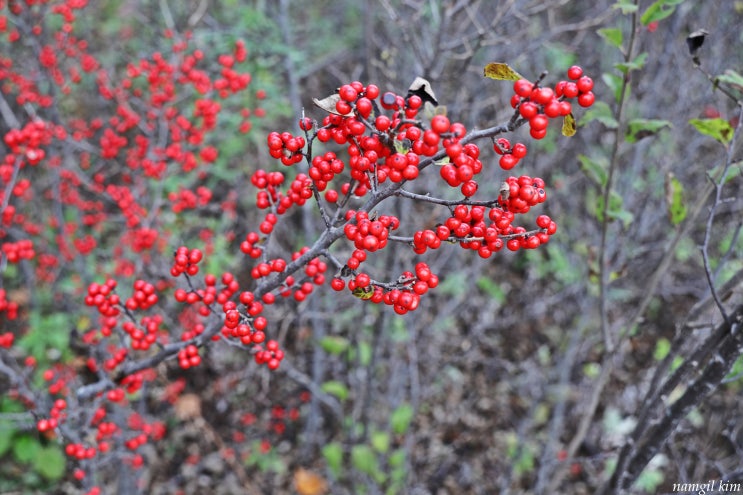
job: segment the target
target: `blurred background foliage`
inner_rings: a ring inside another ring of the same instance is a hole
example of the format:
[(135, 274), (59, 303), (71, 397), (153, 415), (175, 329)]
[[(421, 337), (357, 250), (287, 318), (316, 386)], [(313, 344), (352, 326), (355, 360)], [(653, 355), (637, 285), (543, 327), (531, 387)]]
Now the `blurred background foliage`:
[[(511, 86), (481, 77), (487, 62), (503, 61), (531, 79), (548, 70), (547, 81), (556, 82), (576, 62), (596, 81), (597, 106), (592, 114), (580, 111), (578, 135), (566, 139), (554, 127), (543, 142), (534, 143), (522, 129), (511, 138), (528, 143), (529, 153), (517, 172), (545, 178), (549, 197), (542, 211), (558, 221), (559, 233), (538, 251), (503, 252), (485, 261), (452, 245), (426, 254), (426, 260), (443, 281), (415, 313), (402, 317), (344, 294), (318, 290), (306, 303), (269, 308), (273, 333), (281, 339), (289, 354), (278, 373), (269, 375), (249, 364), (246, 354), (217, 348), (207, 352), (204, 367), (171, 375), (186, 378), (186, 390), (200, 394), (205, 419), (227, 444), (244, 455), (250, 482), (262, 493), (295, 493), (300, 468), (314, 471), (334, 494), (432, 494), (543, 493), (553, 480), (560, 493), (593, 493), (610, 471), (614, 454), (629, 431), (646, 383), (691, 307), (709, 294), (699, 249), (704, 233), (704, 214), (688, 227), (654, 293), (646, 293), (648, 279), (662, 260), (670, 240), (686, 224), (670, 221), (664, 185), (670, 173), (680, 182), (685, 208), (693, 209), (709, 173), (724, 161), (724, 148), (688, 125), (689, 119), (716, 116), (735, 121), (737, 108), (694, 69), (683, 39), (701, 26), (711, 33), (702, 51), (703, 66), (712, 74), (741, 69), (743, 58), (743, 2), (677, 2), (672, 14), (656, 23), (637, 25), (636, 53), (647, 55), (631, 74), (624, 119), (660, 119), (668, 124), (641, 137), (615, 139), (616, 86), (622, 54), (599, 30), (630, 37), (630, 18), (615, 1), (339, 0), (218, 1), (110, 0), (91, 3), (80, 18), (94, 51), (107, 68), (120, 72), (131, 61), (169, 47), (162, 30), (191, 31), (193, 43), (208, 55), (228, 51), (238, 37), (246, 40), (253, 92), (220, 114), (219, 160), (203, 180), (219, 198), (237, 193), (237, 218), (211, 215), (200, 221), (212, 231), (216, 248), (208, 271), (230, 269), (247, 280), (250, 266), (238, 250), (239, 241), (258, 221), (248, 177), (258, 168), (279, 169), (263, 148), (269, 130), (297, 130), (299, 115), (323, 118), (311, 99), (325, 97), (342, 84), (356, 79), (402, 93), (417, 75), (426, 77), (451, 118), (473, 130), (508, 120)], [(671, 483), (724, 478), (739, 466), (743, 437), (737, 410), (741, 381), (735, 378), (684, 422), (637, 483), (638, 492), (668, 491)], [(172, 417), (168, 437), (151, 451), (146, 465), (152, 493), (198, 493), (206, 482), (211, 493), (241, 493), (235, 473), (205, 462), (217, 447), (198, 434), (198, 426)], [(603, 346), (599, 309), (600, 181), (615, 159), (614, 199), (606, 256), (611, 278), (606, 298), (611, 329), (630, 332), (620, 345), (622, 360), (601, 392), (596, 412), (569, 467), (559, 457), (575, 435), (601, 370)], [(740, 165), (736, 165), (726, 196), (739, 198), (723, 207), (714, 225), (712, 254), (720, 285), (742, 269)], [(22, 344), (41, 359), (49, 347), (63, 348), (56, 336), (59, 315), (42, 303), (31, 317), (39, 324)], [(312, 240), (322, 229), (319, 218), (310, 210), (290, 216), (279, 238), (287, 253)], [(389, 201), (379, 213), (398, 214), (404, 226), (445, 220), (445, 209)], [(482, 143), (484, 165), (478, 197), (495, 197), (505, 177), (487, 143)], [(371, 276), (400, 273), (416, 256), (399, 248), (369, 261)], [(278, 433), (274, 407), (293, 403), (302, 414)], [(241, 108), (262, 109), (249, 134), (237, 133)], [(441, 184), (437, 174), (426, 174), (413, 185), (415, 192), (434, 192)], [(198, 229), (174, 232), (181, 243), (197, 246)], [(651, 301), (638, 323), (628, 319), (646, 297)], [(196, 451), (203, 460), (191, 466), (182, 459)], [(312, 392), (308, 402), (297, 402), (302, 390)], [(0, 440), (0, 454), (11, 455), (11, 449)], [(94, 105), (76, 111), (95, 115)], [(640, 12), (654, 3), (642, 0)]]

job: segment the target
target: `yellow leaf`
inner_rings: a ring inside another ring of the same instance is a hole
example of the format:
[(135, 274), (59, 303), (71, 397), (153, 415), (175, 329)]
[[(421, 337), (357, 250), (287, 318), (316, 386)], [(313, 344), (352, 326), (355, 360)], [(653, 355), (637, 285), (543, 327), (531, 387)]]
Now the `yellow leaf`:
[(564, 117), (562, 129), (562, 134), (567, 137), (575, 135), (576, 131), (576, 122), (574, 117), (572, 113), (570, 113)]
[(370, 285), (365, 287), (358, 287), (353, 290), (352, 293), (354, 296), (363, 300), (367, 300), (372, 298), (374, 294), (374, 289)]
[(322, 495), (327, 493), (328, 487), (326, 481), (319, 475), (309, 470), (300, 467), (294, 474), (294, 486), (299, 495)]
[(505, 63), (494, 62), (486, 65), (484, 69), (484, 76), (497, 80), (505, 80), (514, 81), (525, 78)]

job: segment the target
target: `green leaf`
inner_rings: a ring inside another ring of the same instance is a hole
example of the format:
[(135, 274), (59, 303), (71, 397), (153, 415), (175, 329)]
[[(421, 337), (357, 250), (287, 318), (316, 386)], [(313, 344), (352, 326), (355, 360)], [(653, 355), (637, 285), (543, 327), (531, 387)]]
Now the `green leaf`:
[(673, 14), (677, 5), (685, 0), (658, 0), (650, 5), (641, 16), (640, 20), (643, 25), (647, 25), (653, 22), (662, 20)]
[(4, 455), (13, 445), (13, 439), (14, 435), (17, 430), (8, 422), (4, 421), (0, 418), (0, 457)]
[(345, 351), (349, 347), (349, 342), (346, 338), (338, 336), (324, 336), (319, 342), (324, 351), (330, 354), (335, 355), (339, 355)]
[(673, 127), (669, 121), (657, 119), (633, 119), (628, 122), (628, 127), (626, 137), (626, 142), (633, 143), (642, 139), (657, 134), (661, 129)]
[(33, 463), (34, 469), (42, 476), (47, 479), (52, 481), (60, 479), (65, 472), (66, 464), (66, 459), (60, 448), (55, 445), (40, 448), (34, 458)]
[(391, 467), (398, 467), (403, 466), (406, 458), (406, 454), (405, 449), (401, 448), (394, 451), (388, 458), (388, 462)]
[(729, 84), (735, 86), (739, 89), (743, 90), (743, 76), (734, 70), (728, 69), (725, 73), (715, 77), (715, 82), (719, 83), (721, 82)]
[(477, 287), (488, 295), (492, 299), (500, 304), (504, 303), (506, 298), (506, 294), (501, 285), (491, 278), (484, 276), (479, 278), (476, 283)]
[(732, 138), (734, 130), (728, 121), (720, 118), (714, 118), (712, 119), (692, 119), (688, 122), (697, 129), (697, 131), (704, 135), (712, 137), (723, 144), (729, 143)]
[(638, 6), (631, 1), (633, 0), (620, 0), (612, 6), (613, 8), (621, 11), (625, 15), (633, 13), (638, 10)]
[(362, 341), (358, 345), (358, 361), (361, 366), (366, 367), (370, 365), (372, 357), (372, 347), (368, 342)]
[(609, 44), (618, 48), (622, 46), (623, 42), (623, 32), (618, 28), (602, 28), (596, 32), (609, 43)]
[(613, 91), (615, 97), (615, 101), (619, 102), (621, 95), (623, 78), (617, 74), (603, 73), (602, 76), (602, 80), (605, 85)]
[(671, 346), (670, 341), (666, 338), (661, 338), (657, 341), (653, 356), (656, 361), (661, 361), (667, 356), (670, 351)]
[(408, 404), (402, 404), (393, 411), (390, 417), (390, 422), (393, 432), (399, 435), (405, 433), (408, 429), (414, 415), (414, 410), (412, 405)]
[(665, 198), (670, 220), (673, 225), (677, 225), (683, 221), (687, 215), (687, 209), (684, 200), (684, 189), (682, 184), (673, 174), (669, 173), (666, 178), (665, 189)]
[(576, 134), (576, 122), (574, 117), (572, 113), (570, 113), (564, 117), (563, 121), (562, 130), (562, 134), (567, 137), (570, 137)]
[(580, 125), (585, 125), (590, 122), (595, 120), (599, 122), (609, 129), (615, 129), (618, 127), (618, 123), (613, 114), (608, 104), (602, 101), (596, 101), (590, 108), (585, 111), (580, 121)]
[(492, 79), (499, 80), (515, 81), (521, 79), (526, 79), (514, 70), (506, 63), (494, 62), (486, 65), (484, 69), (484, 76)]
[(335, 396), (341, 400), (345, 400), (349, 394), (349, 390), (344, 384), (339, 381), (332, 380), (323, 383), (321, 387), (322, 390), (327, 393)]
[(632, 61), (624, 63), (616, 63), (614, 67), (624, 74), (626, 74), (634, 70), (640, 70), (644, 65), (648, 57), (648, 52), (643, 52), (635, 57)]
[(332, 442), (322, 446), (322, 453), (331, 472), (336, 478), (340, 477), (343, 463), (343, 450), (341, 445), (337, 442)]
[(15, 443), (13, 446), (13, 454), (17, 461), (24, 463), (28, 463), (36, 456), (40, 446), (38, 441), (29, 435), (22, 435), (16, 439)]
[(390, 442), (390, 437), (387, 432), (379, 431), (373, 431), (370, 436), (370, 442), (373, 448), (378, 452), (384, 454), (389, 450)]
[(579, 155), (578, 158), (582, 170), (595, 184), (601, 188), (605, 186), (607, 179), (606, 164), (592, 159), (585, 155)]
[(357, 470), (370, 475), (375, 476), (379, 471), (377, 456), (368, 445), (362, 445), (354, 445), (351, 450), (351, 460), (352, 464)]

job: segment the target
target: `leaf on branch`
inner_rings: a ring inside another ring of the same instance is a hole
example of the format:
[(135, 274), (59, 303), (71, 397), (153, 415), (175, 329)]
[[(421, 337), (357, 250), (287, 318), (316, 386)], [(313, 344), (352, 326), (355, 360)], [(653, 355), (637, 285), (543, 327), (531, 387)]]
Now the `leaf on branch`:
[(335, 355), (339, 355), (348, 349), (349, 343), (348, 339), (340, 336), (326, 336), (320, 339), (320, 344), (324, 351), (330, 354)]
[(715, 83), (726, 83), (734, 87), (739, 90), (743, 91), (743, 76), (734, 70), (728, 69), (725, 73), (715, 77)]
[(618, 48), (622, 47), (623, 41), (623, 32), (618, 28), (603, 28), (596, 31), (603, 38), (611, 45)]
[(727, 120), (719, 118), (714, 118), (712, 119), (692, 119), (688, 122), (697, 129), (696, 130), (702, 134), (713, 138), (725, 145), (729, 143), (733, 135), (733, 128)]
[(576, 122), (574, 117), (572, 113), (570, 113), (564, 117), (563, 121), (562, 130), (562, 134), (567, 137), (570, 137), (576, 134), (577, 129), (576, 126)]
[(325, 392), (336, 397), (341, 400), (345, 400), (349, 394), (349, 390), (344, 384), (339, 381), (333, 380), (322, 383), (321, 389)]
[(657, 0), (647, 8), (640, 18), (641, 23), (645, 25), (662, 20), (670, 16), (674, 13), (676, 6), (683, 2), (685, 0)]
[(666, 176), (665, 185), (665, 199), (668, 210), (669, 219), (673, 225), (677, 225), (685, 219), (687, 214), (687, 209), (684, 203), (684, 191), (682, 183), (675, 177), (673, 173), (668, 172)]
[(638, 11), (638, 6), (631, 1), (633, 0), (620, 0), (612, 6), (613, 8), (621, 11), (625, 15)]
[(656, 134), (661, 130), (667, 127), (673, 127), (669, 121), (656, 119), (633, 119), (628, 122), (628, 127), (626, 137), (627, 142), (632, 143), (636, 142), (644, 138), (652, 136)]
[(698, 50), (700, 49), (704, 42), (706, 37), (709, 33), (704, 29), (700, 29), (693, 32), (687, 36), (686, 41), (687, 46), (691, 55), (696, 56)]
[(504, 63), (494, 62), (486, 65), (484, 69), (484, 76), (492, 79), (499, 80), (515, 81), (521, 79), (525, 79), (524, 77), (510, 67), (508, 64)]
[(64, 474), (66, 467), (66, 459), (60, 448), (55, 445), (51, 445), (46, 447), (40, 447), (32, 462), (35, 471), (48, 480), (55, 481), (60, 479)]
[(648, 57), (648, 52), (644, 52), (636, 56), (632, 61), (625, 63), (616, 63), (615, 67), (624, 74), (626, 74), (634, 70), (638, 70), (642, 69)]
[(438, 102), (432, 89), (429, 81), (421, 77), (416, 77), (412, 84), (410, 86), (408, 90), (407, 96), (418, 95), (424, 103), (428, 102), (435, 106), (438, 106)]
[(618, 127), (618, 123), (613, 114), (608, 104), (602, 101), (597, 101), (590, 108), (586, 110), (581, 120), (581, 125), (585, 125), (590, 122), (595, 120), (599, 122), (609, 129), (615, 129)]
[(603, 163), (603, 164), (584, 155), (579, 155), (578, 159), (581, 165), (581, 169), (595, 184), (601, 188), (605, 186), (607, 179), (607, 171), (606, 173), (607, 164)]
[(337, 115), (346, 116), (352, 115), (352, 111), (344, 115), (339, 113), (336, 109), (336, 105), (339, 100), (340, 102), (340, 97), (337, 93), (329, 96), (321, 100), (316, 99), (318, 98), (313, 98), (313, 102), (316, 106), (329, 113)]

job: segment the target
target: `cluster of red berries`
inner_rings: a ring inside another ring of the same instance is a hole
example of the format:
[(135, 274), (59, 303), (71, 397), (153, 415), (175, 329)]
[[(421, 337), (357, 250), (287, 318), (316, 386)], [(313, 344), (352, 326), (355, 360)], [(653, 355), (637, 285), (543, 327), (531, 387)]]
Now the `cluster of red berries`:
[[(376, 304), (383, 303), (392, 307), (395, 312), (401, 315), (418, 308), (420, 301), (420, 296), (426, 293), (430, 288), (434, 288), (438, 285), (439, 279), (430, 269), (426, 263), (420, 262), (415, 266), (415, 273), (405, 271), (391, 287), (386, 287), (371, 280), (368, 274), (362, 272), (357, 274), (353, 279), (348, 282), (348, 289), (359, 298)], [(333, 289), (338, 291), (343, 290), (345, 283), (342, 278), (336, 276), (330, 284)]]
[(5, 317), (9, 320), (13, 320), (17, 318), (18, 314), (18, 305), (15, 301), (11, 301), (7, 299), (7, 294), (5, 288), (0, 288), (0, 313), (5, 312)]
[(17, 263), (23, 260), (29, 260), (35, 258), (34, 242), (28, 239), (24, 239), (16, 242), (7, 242), (2, 244), (2, 252), (5, 256), (8, 262), (13, 263)]
[(148, 350), (152, 344), (156, 342), (160, 324), (162, 323), (162, 316), (158, 315), (144, 317), (141, 322), (141, 326), (137, 326), (134, 322), (127, 321), (122, 324), (123, 330), (130, 336), (131, 340), (130, 347), (135, 350)]
[(118, 294), (114, 292), (118, 282), (114, 279), (107, 279), (104, 284), (92, 283), (88, 287), (87, 294), (84, 301), (86, 305), (97, 308), (98, 312), (102, 317), (102, 326), (101, 331), (104, 336), (109, 336), (112, 329), (116, 326), (120, 312), (120, 298)]
[(179, 351), (177, 357), (179, 365), (182, 369), (186, 369), (197, 366), (201, 364), (201, 359), (197, 345), (189, 344), (184, 348)]
[(295, 136), (288, 132), (279, 133), (277, 132), (271, 132), (267, 137), (267, 142), (270, 154), (273, 158), (280, 159), (281, 163), (287, 166), (293, 165), (302, 161), (304, 156), (302, 150), (307, 142), (303, 136)]
[(204, 186), (198, 186), (195, 191), (188, 189), (182, 188), (177, 192), (172, 192), (168, 194), (168, 198), (171, 208), (174, 213), (179, 213), (188, 210), (207, 205), (211, 200), (213, 195), (211, 190)]
[(59, 426), (60, 422), (64, 421), (65, 415), (64, 411), (68, 405), (64, 399), (57, 399), (50, 410), (48, 418), (43, 418), (38, 420), (36, 426), (37, 430), (41, 433), (49, 432), (54, 430)]
[(265, 347), (257, 346), (254, 347), (254, 358), (256, 363), (260, 365), (264, 364), (271, 370), (277, 370), (284, 357), (284, 351), (280, 349), (277, 341), (273, 340), (266, 341)]
[[(332, 151), (328, 151), (323, 155), (317, 155), (313, 157), (308, 172), (309, 177), (320, 191), (324, 191), (329, 183), (339, 174), (344, 170), (345, 166), (344, 162)], [(326, 199), (331, 202), (337, 201), (337, 194), (329, 198), (326, 192)], [(357, 156), (356, 161), (359, 161)], [(352, 171), (352, 175), (355, 173)]]
[(595, 102), (595, 97), (592, 91), (593, 87), (593, 81), (589, 76), (584, 76), (582, 68), (578, 66), (573, 66), (567, 71), (568, 81), (559, 81), (554, 88), (542, 87), (526, 79), (520, 79), (514, 82), (514, 94), (511, 99), (511, 107), (518, 109), (519, 115), (529, 123), (530, 135), (535, 139), (542, 139), (546, 134), (550, 118), (565, 117), (571, 114), (572, 106), (569, 100), (575, 98), (581, 107), (589, 107)]
[(35, 120), (28, 123), (21, 129), (11, 129), (4, 136), (4, 141), (10, 152), (5, 156), (4, 165), (12, 167), (18, 157), (29, 165), (35, 165), (41, 162), (46, 156), (46, 152), (43, 147), (49, 144), (54, 136), (57, 135), (64, 138), (64, 131), (62, 127), (58, 128), (41, 120)]
[(526, 156), (528, 150), (526, 145), (522, 143), (515, 143), (512, 147), (509, 140), (505, 138), (499, 138), (494, 143), (493, 147), (496, 153), (500, 155), (499, 164), (503, 170), (509, 170), (513, 168), (518, 164), (520, 160)]
[[(450, 162), (442, 166), (440, 170), (440, 174), (450, 187), (461, 187), (460, 190), (465, 197), (472, 197), (477, 191), (478, 185), (474, 178), (482, 171), (483, 165), (479, 159), (480, 151), (478, 147), (471, 142), (463, 146), (459, 142), (458, 138), (449, 138), (444, 141), (445, 149)], [(432, 128), (437, 119), (446, 118), (442, 116), (436, 116), (432, 121)]]
[(398, 229), (400, 223), (397, 217), (390, 215), (381, 215), (377, 218), (371, 220), (368, 213), (364, 211), (360, 211), (348, 210), (346, 214), (346, 220), (355, 219), (355, 223), (346, 223), (344, 227), (344, 233), (348, 240), (352, 241), (357, 249), (372, 252), (385, 248), (387, 244), (390, 231)]
[(198, 264), (203, 258), (203, 252), (199, 249), (190, 249), (184, 246), (180, 246), (176, 251), (174, 257), (174, 262), (170, 272), (173, 277), (176, 277), (184, 273), (190, 276), (195, 276), (199, 270)]
[[(218, 279), (214, 274), (205, 274), (204, 281), (205, 288), (188, 291), (182, 288), (175, 289), (174, 298), (179, 302), (194, 305), (201, 303), (197, 310), (201, 316), (207, 316), (212, 312), (211, 305), (215, 303), (223, 306), (228, 303), (230, 299), (239, 289), (239, 284), (232, 273), (226, 272)], [(185, 341), (192, 337), (190, 332), (181, 336)], [(217, 284), (220, 280), (222, 284), (220, 289), (217, 288)], [(196, 251), (200, 253), (200, 250), (195, 249), (190, 252)]]
[(157, 303), (158, 297), (154, 285), (141, 279), (137, 279), (133, 285), (134, 291), (131, 297), (126, 300), (125, 307), (129, 310), (144, 310), (148, 309)]
[[(120, 364), (124, 362), (128, 355), (128, 350), (122, 347), (117, 349), (115, 348), (109, 350), (109, 357), (104, 361), (103, 366), (106, 371), (112, 371), (116, 369)], [(97, 366), (94, 360), (94, 362), (88, 363), (94, 365), (89, 367), (93, 371)]]
[(499, 203), (509, 211), (515, 214), (523, 214), (529, 211), (531, 207), (544, 202), (547, 196), (543, 179), (537, 177), (533, 178), (529, 176), (524, 175), (517, 178), (512, 176), (507, 178), (501, 189), (501, 194), (499, 197)]

